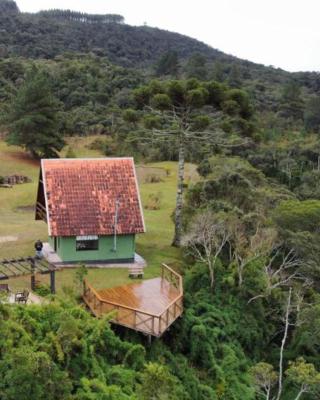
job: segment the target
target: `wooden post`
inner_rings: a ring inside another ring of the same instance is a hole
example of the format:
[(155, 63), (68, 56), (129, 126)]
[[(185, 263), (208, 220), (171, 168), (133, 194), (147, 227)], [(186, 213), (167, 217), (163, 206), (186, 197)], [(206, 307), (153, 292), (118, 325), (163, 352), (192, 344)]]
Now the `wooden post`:
[(153, 315), (152, 320), (152, 332), (155, 333), (155, 331), (154, 327), (155, 323), (154, 324), (155, 320), (155, 318)]
[(93, 304), (93, 306), (96, 310), (97, 306), (96, 299), (97, 301), (97, 299), (95, 295), (94, 294), (94, 298), (92, 299), (94, 299)]
[(51, 294), (55, 294), (56, 293), (55, 282), (55, 270), (51, 270), (50, 273), (50, 288)]
[(115, 308), (117, 311), (116, 316), (116, 320), (118, 323), (119, 319), (119, 306), (116, 306)]
[(31, 289), (33, 292), (36, 288), (35, 279), (35, 259), (33, 258), (30, 259), (31, 265)]

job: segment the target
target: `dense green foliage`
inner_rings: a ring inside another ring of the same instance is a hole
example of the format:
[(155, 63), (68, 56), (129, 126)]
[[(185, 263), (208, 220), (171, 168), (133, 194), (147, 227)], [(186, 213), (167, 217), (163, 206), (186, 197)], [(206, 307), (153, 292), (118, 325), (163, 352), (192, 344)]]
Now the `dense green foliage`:
[(9, 143), (22, 146), (36, 157), (56, 157), (58, 153), (64, 146), (64, 142), (59, 131), (59, 127), (58, 114), (60, 109), (60, 105), (57, 99), (52, 95), (48, 79), (44, 74), (34, 69), (27, 75), (25, 82), (18, 90), (15, 98), (9, 108), (8, 114), (6, 118), (6, 123), (10, 130), (7, 139)]
[[(98, 321), (89, 316), (87, 312), (77, 307), (70, 305), (51, 304), (43, 307), (35, 307), (8, 309), (2, 305), (0, 325), (1, 336), (0, 351), (1, 355), (0, 368), (0, 390), (1, 398), (6, 400), (13, 399), (93, 399), (97, 398), (120, 399), (132, 399), (139, 373), (143, 371), (143, 366), (145, 357), (143, 347), (123, 342), (114, 335), (105, 321)], [(72, 392), (76, 397), (71, 396)]]
[(171, 50), (177, 48), (179, 56), (186, 58), (196, 51), (204, 51), (207, 55), (214, 54), (221, 54), (217, 50), (213, 50), (208, 46), (185, 36), (158, 29), (146, 27), (133, 27), (123, 23), (123, 17), (118, 15), (91, 15), (79, 13), (68, 10), (55, 10), (40, 12), (36, 14), (20, 13), (14, 1), (6, 0), (0, 0), (0, 21), (2, 29), (0, 40), (0, 46), (2, 54), (38, 58), (52, 58), (66, 51), (84, 53), (91, 51), (100, 56), (107, 56), (110, 60), (126, 66), (132, 66), (155, 62), (160, 56), (168, 50), (167, 44), (169, 41)]
[(99, 56), (106, 56), (111, 61), (127, 67), (150, 67), (159, 62), (158, 74), (169, 74), (175, 76), (178, 68), (180, 73), (203, 79), (212, 79), (220, 81), (228, 81), (232, 87), (245, 86), (256, 101), (258, 109), (262, 111), (269, 110), (274, 111), (277, 103), (283, 94), (282, 87), (292, 82), (302, 88), (302, 96), (310, 93), (319, 95), (320, 85), (318, 73), (302, 73), (290, 74), (282, 70), (260, 65), (225, 54), (200, 42), (182, 35), (146, 26), (140, 27), (133, 27), (123, 23), (123, 17), (109, 14), (100, 16), (83, 14), (67, 10), (57, 10), (45, 11), (35, 14), (21, 13), (13, 0), (0, 0), (0, 19), (2, 30), (0, 38), (0, 56), (19, 56), (35, 58), (53, 58), (66, 52), (78, 52), (85, 53), (92, 52)]
[(0, 111), (7, 114), (10, 101), (14, 100), (31, 70), (35, 67), (46, 77), (52, 93), (61, 103), (61, 110), (59, 114), (60, 132), (71, 135), (76, 134), (81, 135), (91, 133), (104, 133), (112, 130), (117, 121), (117, 116), (119, 112), (119, 107), (128, 106), (128, 92), (132, 87), (136, 87), (142, 80), (141, 74), (135, 71), (125, 69), (111, 65), (106, 59), (93, 56), (68, 56), (58, 58), (54, 61), (43, 61), (31, 63), (26, 60), (17, 58), (0, 60)]
[[(294, 194), (282, 185), (266, 178), (264, 174), (239, 157), (215, 156), (202, 163), (198, 170), (206, 177), (188, 190), (184, 212), (184, 226), (187, 233), (186, 250), (198, 269), (198, 277), (196, 266), (191, 272), (191, 289), (192, 309), (199, 307), (201, 311), (198, 317), (204, 318), (200, 340), (192, 340), (198, 351), (207, 340), (211, 340), (218, 329), (217, 317), (212, 317), (212, 332), (208, 332), (211, 319), (207, 313), (216, 303), (223, 302), (218, 309), (224, 319), (239, 311), (235, 320), (226, 322), (222, 331), (224, 344), (230, 337), (233, 348), (238, 343), (238, 357), (248, 363), (240, 375), (241, 379), (236, 385), (238, 392), (232, 393), (233, 387), (227, 380), (224, 384), (226, 399), (252, 399), (249, 389), (254, 388), (258, 398), (266, 398), (266, 387), (270, 387), (270, 393), (277, 394), (279, 375), (283, 377), (285, 383), (279, 399), (293, 399), (302, 390), (304, 400), (319, 394), (319, 363), (314, 359), (316, 352), (309, 332), (311, 319), (303, 316), (312, 314), (316, 322), (320, 316), (317, 312), (319, 299), (316, 291), (319, 286), (319, 215), (320, 205), (318, 200), (297, 201)], [(291, 304), (288, 320), (291, 324), (289, 338), (285, 337), (284, 361), (281, 367), (288, 370), (284, 375), (279, 373), (280, 345), (284, 337), (284, 308), (288, 287), (293, 288), (294, 298)], [(208, 267), (214, 270), (214, 285), (211, 292), (203, 287), (209, 286), (209, 270), (206, 277), (207, 283), (202, 280), (200, 271)], [(203, 234), (198, 233), (197, 241), (190, 240), (190, 233), (196, 229), (192, 221), (203, 225)], [(196, 354), (203, 363), (208, 361), (213, 347), (209, 347), (202, 353)], [(212, 361), (204, 367), (207, 372), (217, 359), (219, 368), (224, 364), (217, 354), (212, 356)], [(252, 365), (251, 384), (245, 382), (245, 371), (249, 372), (248, 365)], [(209, 226), (200, 219), (203, 214), (206, 221), (210, 220), (211, 212), (215, 217)], [(232, 326), (236, 327), (235, 336), (227, 330)], [(219, 241), (223, 244), (222, 251), (216, 252)], [(303, 356), (310, 364), (295, 360)], [(231, 365), (238, 365), (236, 356)], [(214, 259), (210, 266), (209, 257)], [(210, 237), (210, 227), (214, 235)], [(215, 222), (219, 228), (213, 228)], [(218, 253), (218, 259), (213, 257)]]
[[(218, 270), (215, 291), (210, 291), (208, 274), (204, 265), (198, 264), (185, 273), (185, 313), (183, 319), (173, 327), (162, 341), (154, 341), (149, 348), (143, 338), (131, 337), (131, 342), (121, 340), (110, 328), (106, 320), (98, 320), (90, 316), (85, 310), (65, 301), (41, 306), (17, 307), (0, 306), (0, 393), (3, 400), (46, 399), (79, 399), (83, 400), (110, 399), (136, 400), (163, 399), (178, 400), (236, 399), (247, 400), (254, 399), (254, 388), (249, 368), (262, 359), (276, 365), (282, 332), (281, 309), (281, 296), (273, 296), (271, 300), (272, 307), (279, 310), (270, 319), (268, 303), (257, 302), (247, 305), (247, 299), (250, 292), (248, 284), (240, 290), (227, 278), (232, 272), (228, 266), (221, 264)], [(296, 360), (301, 354), (319, 370), (319, 360), (316, 355), (320, 337), (316, 332), (320, 313), (317, 306), (308, 306), (301, 309), (303, 324), (292, 330), (292, 336), (286, 354), (286, 360)], [(286, 388), (283, 399), (288, 399), (298, 390), (302, 377), (296, 378), (297, 389), (292, 390), (290, 383), (296, 370), (290, 369), (285, 380)]]

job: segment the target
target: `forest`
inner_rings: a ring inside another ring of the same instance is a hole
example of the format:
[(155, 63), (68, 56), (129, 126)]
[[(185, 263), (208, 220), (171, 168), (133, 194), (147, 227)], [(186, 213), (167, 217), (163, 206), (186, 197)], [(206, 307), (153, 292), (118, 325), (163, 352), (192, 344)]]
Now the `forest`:
[[(150, 346), (144, 336), (110, 326), (109, 317), (95, 320), (81, 305), (77, 296), (68, 290), (41, 306), (11, 307), (0, 300), (0, 398), (4, 400), (152, 400), (308, 400), (320, 398), (320, 263), (320, 77), (318, 73), (292, 73), (229, 56), (191, 38), (149, 27), (132, 27), (125, 24), (123, 16), (108, 14), (101, 16), (58, 10), (45, 11), (34, 14), (21, 13), (13, 0), (0, 0), (0, 114), (1, 136), (9, 145), (18, 145), (35, 159), (59, 156), (69, 137), (80, 141), (93, 135), (97, 136), (90, 146), (105, 156), (133, 156), (139, 162), (175, 161), (178, 169), (177, 204), (171, 215), (175, 228), (172, 244), (180, 250), (180, 261), (176, 268), (183, 275), (185, 296), (183, 317), (160, 339), (154, 340)], [(189, 183), (184, 169), (187, 162), (195, 165), (200, 179)], [(66, 157), (74, 157), (73, 149), (69, 145)]]

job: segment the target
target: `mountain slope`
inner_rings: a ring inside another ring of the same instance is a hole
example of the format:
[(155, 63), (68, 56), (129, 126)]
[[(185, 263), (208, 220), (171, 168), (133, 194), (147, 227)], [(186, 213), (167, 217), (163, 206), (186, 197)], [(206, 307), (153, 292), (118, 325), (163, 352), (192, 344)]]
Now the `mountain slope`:
[(33, 14), (20, 12), (14, 0), (0, 0), (0, 58), (19, 56), (26, 58), (41, 59), (52, 59), (66, 52), (77, 53), (93, 53), (98, 56), (105, 57), (113, 63), (126, 67), (143, 69), (151, 67), (169, 50), (173, 50), (177, 53), (179, 60), (182, 65), (193, 55), (197, 53), (204, 56), (211, 71), (219, 65), (221, 78), (219, 79), (214, 75), (210, 77), (219, 80), (227, 80), (230, 84), (230, 76), (235, 75), (241, 86), (245, 87), (251, 94), (259, 110), (275, 110), (277, 100), (280, 96), (283, 86), (290, 81), (295, 81), (302, 89), (304, 97), (320, 93), (320, 75), (316, 73), (289, 73), (278, 68), (268, 67), (228, 55), (205, 44), (196, 40), (180, 34), (145, 26), (139, 27), (123, 24), (124, 18), (119, 15), (92, 15), (66, 10), (59, 10), (43, 11)]
[[(165, 52), (171, 49), (176, 50), (180, 58), (187, 58), (195, 52), (199, 52), (212, 59), (224, 57), (224, 54), (194, 39), (176, 33), (148, 27), (134, 27), (122, 23), (124, 17), (118, 16), (118, 22), (113, 22), (110, 18), (105, 22), (101, 19), (95, 20), (89, 15), (68, 11), (56, 10), (32, 14), (20, 12), (14, 2), (10, 0), (0, 0), (0, 25), (1, 29), (0, 44), (2, 56), (16, 55), (34, 58), (52, 58), (66, 51), (79, 52), (86, 52), (91, 51), (99, 55), (106, 56), (112, 61), (127, 66), (138, 66), (152, 64)], [(234, 57), (227, 56), (230, 61)]]

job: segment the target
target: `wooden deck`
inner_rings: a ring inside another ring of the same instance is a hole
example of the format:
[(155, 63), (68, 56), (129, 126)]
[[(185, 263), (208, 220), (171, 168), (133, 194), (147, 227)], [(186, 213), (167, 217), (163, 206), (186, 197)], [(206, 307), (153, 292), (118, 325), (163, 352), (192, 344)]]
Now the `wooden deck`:
[(99, 290), (94, 289), (85, 279), (84, 284), (84, 290), (83, 299), (95, 316), (100, 317), (104, 314), (114, 312), (114, 316), (111, 321), (116, 324), (122, 325), (149, 335), (160, 337), (168, 328), (183, 312), (183, 298), (182, 277), (166, 265), (162, 265), (162, 270), (161, 277), (107, 289)]

